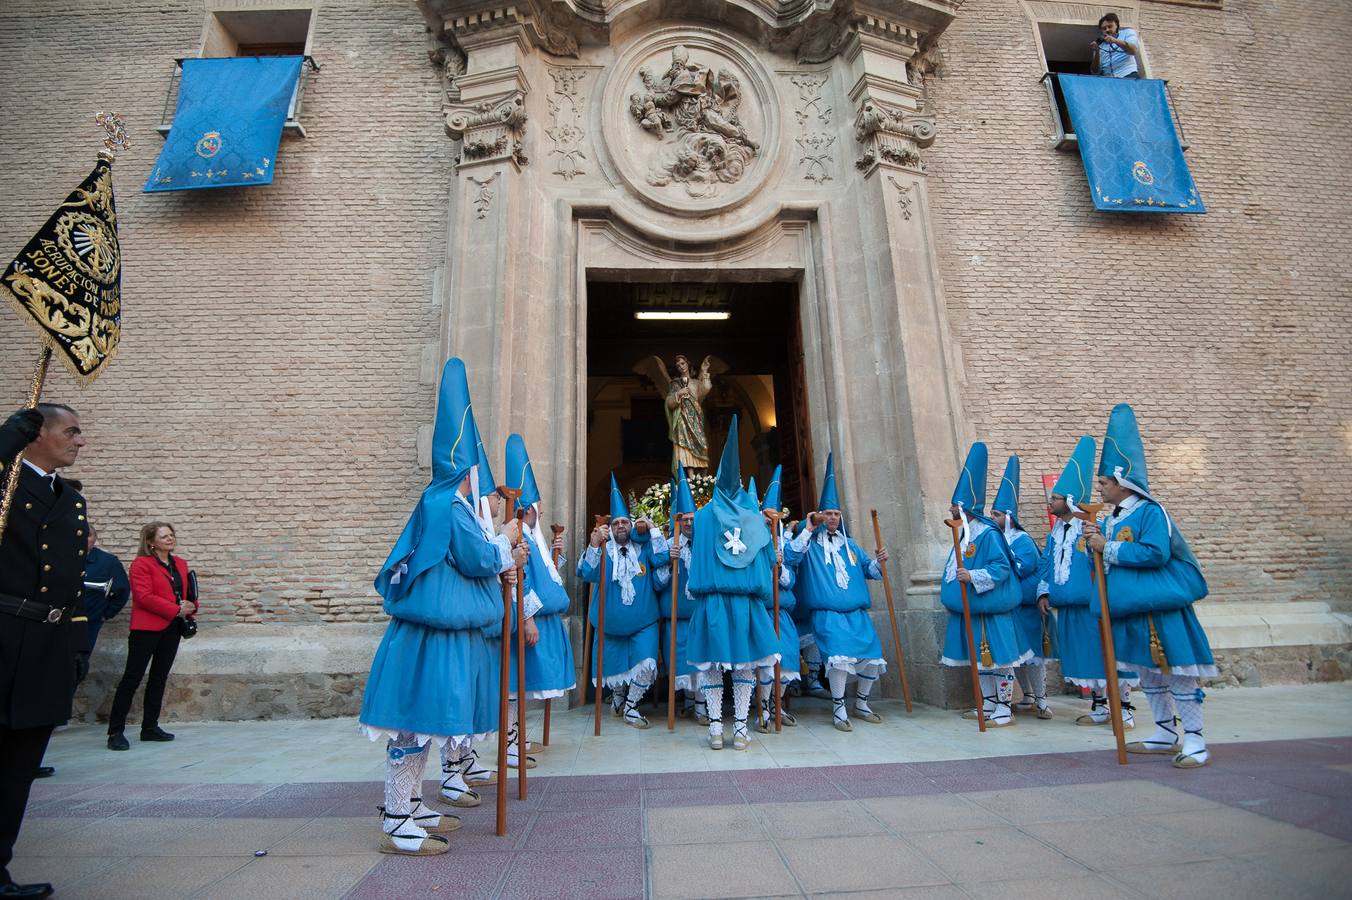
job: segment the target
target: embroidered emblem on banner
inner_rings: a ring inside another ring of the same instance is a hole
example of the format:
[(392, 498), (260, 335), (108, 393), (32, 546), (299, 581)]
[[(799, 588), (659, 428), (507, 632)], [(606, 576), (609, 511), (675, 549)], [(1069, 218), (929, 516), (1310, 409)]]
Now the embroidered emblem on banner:
[(1134, 538), (1132, 530), (1130, 526), (1126, 526), (1119, 530), (1115, 536), (1115, 540), (1123, 542), (1133, 542)]
[(208, 159), (215, 156), (220, 150), (222, 146), (222, 139), (220, 133), (215, 131), (211, 131), (205, 133), (198, 141), (195, 146), (195, 151), (200, 157)]
[(1132, 168), (1132, 177), (1139, 183), (1145, 186), (1150, 186), (1154, 184), (1155, 178), (1152, 172), (1143, 161), (1136, 161)]

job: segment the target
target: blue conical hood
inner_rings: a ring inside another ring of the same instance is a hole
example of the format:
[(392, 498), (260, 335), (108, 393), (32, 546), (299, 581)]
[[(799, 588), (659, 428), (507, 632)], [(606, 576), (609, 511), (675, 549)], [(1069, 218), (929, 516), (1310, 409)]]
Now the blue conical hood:
[(540, 502), (541, 498), (524, 440), (518, 433), (512, 433), (508, 438), (505, 449), (505, 487), (512, 490), (519, 490), (523, 492), (515, 502), (516, 509), (528, 509), (534, 504)]
[(464, 363), (461, 359), (452, 357), (444, 366), (439, 390), (432, 445), (432, 459), (433, 483), (446, 483), (457, 487), (477, 461), (478, 432), (473, 413)]
[(767, 488), (765, 496), (761, 502), (761, 510), (779, 511), (781, 507), (782, 488), (781, 484), (782, 472), (782, 465), (776, 465), (770, 483)]
[(743, 500), (743, 506), (748, 509), (753, 510), (760, 510), (757, 486), (754, 476), (750, 476)]
[(828, 511), (841, 511), (842, 507), (840, 502), (834, 468), (833, 453), (829, 453), (827, 461), (823, 487), (817, 507), (817, 511), (821, 512)]
[(983, 516), (985, 503), (988, 451), (985, 443), (977, 441), (971, 447), (958, 478), (951, 502), (962, 508), (969, 514)]
[(721, 490), (730, 498), (735, 498), (742, 489), (740, 473), (738, 417), (734, 415), (726, 439), (716, 478), (716, 490)]
[(481, 435), (479, 434), (476, 447), (478, 471), (478, 491), (479, 497), (485, 497), (496, 492), (497, 486), (490, 468), (484, 443)]
[(1114, 407), (1111, 413), (1104, 439), (1097, 474), (1116, 478), (1121, 485), (1149, 497), (1147, 471), (1143, 445), (1134, 411), (1130, 405), (1123, 403)]
[(696, 510), (696, 505), (686, 475), (685, 466), (678, 466), (678, 477), (673, 494), (673, 501), (672, 512), (673, 516), (678, 515), (693, 514)]
[(630, 519), (631, 517), (625, 499), (621, 493), (612, 471), (611, 477), (610, 498), (610, 516), (612, 520), (619, 518)]
[(1072, 509), (1076, 508), (1077, 504), (1089, 502), (1092, 494), (1094, 465), (1096, 453), (1096, 443), (1093, 437), (1084, 434), (1078, 441), (1060, 476), (1052, 489), (1052, 494), (1064, 497)]
[(1010, 516), (1018, 523), (1018, 512), (1020, 496), (1020, 461), (1018, 455), (1011, 455), (1008, 460), (991, 511), (998, 511)]

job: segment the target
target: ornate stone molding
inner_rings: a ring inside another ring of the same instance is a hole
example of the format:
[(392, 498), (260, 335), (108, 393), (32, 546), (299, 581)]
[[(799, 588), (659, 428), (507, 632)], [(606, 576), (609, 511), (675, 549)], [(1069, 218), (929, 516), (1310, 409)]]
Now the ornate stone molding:
[(502, 161), (509, 160), (519, 168), (529, 162), (524, 147), (524, 128), (527, 118), (524, 106), (524, 92), (513, 91), (504, 95), (470, 103), (450, 103), (447, 108), (447, 130), (451, 137), (463, 142), (459, 164)]
[(935, 116), (931, 113), (890, 108), (875, 100), (866, 99), (857, 114), (855, 125), (855, 138), (862, 146), (861, 156), (856, 160), (856, 167), (867, 174), (882, 161), (921, 173), (925, 171), (918, 151), (933, 144), (936, 136)]
[(554, 56), (578, 57), (578, 41), (572, 27), (571, 15), (546, 0), (522, 0), (518, 3), (491, 2), (487, 3), (457, 2), (453, 0), (434, 0), (424, 4), (425, 16), (432, 21), (438, 20), (445, 33), (451, 36), (460, 47), (471, 50), (476, 46), (495, 43), (522, 35), (534, 46)]
[(834, 111), (822, 90), (830, 81), (829, 71), (815, 72), (780, 72), (797, 89), (797, 100), (794, 111), (799, 133), (795, 140), (798, 151), (798, 160), (804, 179), (820, 184), (832, 179), (834, 170), (834, 148), (836, 136), (832, 123)]
[(497, 190), (492, 187), (502, 172), (496, 170), (492, 175), (485, 177), (480, 177), (472, 175), (468, 176), (469, 180), (475, 185), (473, 201), (477, 219), (486, 219)]
[(912, 218), (911, 208), (913, 201), (910, 195), (912, 185), (899, 183), (894, 176), (889, 175), (888, 180), (897, 191), (898, 202), (903, 220), (908, 221)]
[(546, 68), (554, 84), (554, 90), (546, 97), (552, 122), (544, 131), (554, 144), (551, 152), (555, 159), (554, 173), (569, 181), (585, 172), (582, 161), (588, 158), (584, 148), (586, 140), (586, 99), (581, 90), (582, 84), (593, 71), (592, 67), (550, 67)]

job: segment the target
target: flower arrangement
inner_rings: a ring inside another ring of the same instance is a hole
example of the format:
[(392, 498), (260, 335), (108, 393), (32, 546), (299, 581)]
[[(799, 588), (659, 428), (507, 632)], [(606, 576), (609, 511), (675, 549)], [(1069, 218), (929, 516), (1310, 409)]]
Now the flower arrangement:
[[(672, 501), (670, 481), (651, 485), (638, 497), (631, 491), (628, 497), (629, 509), (634, 518), (646, 516), (660, 527), (667, 526)], [(696, 474), (687, 476), (688, 483), (697, 508), (704, 506), (713, 496), (716, 480), (715, 476)]]

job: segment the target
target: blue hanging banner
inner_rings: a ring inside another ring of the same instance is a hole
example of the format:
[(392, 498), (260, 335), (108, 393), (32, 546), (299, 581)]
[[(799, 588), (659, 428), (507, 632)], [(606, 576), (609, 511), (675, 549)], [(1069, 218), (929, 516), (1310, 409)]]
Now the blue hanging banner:
[(1102, 210), (1138, 212), (1203, 213), (1207, 212), (1188, 168), (1168, 106), (1164, 82), (1160, 80), (1103, 77), (1061, 74), (1057, 76), (1069, 111), (1096, 209)]
[(283, 127), (298, 80), (303, 56), (235, 57), (184, 59), (177, 106), (167, 141), (143, 190), (148, 192), (270, 184)]

